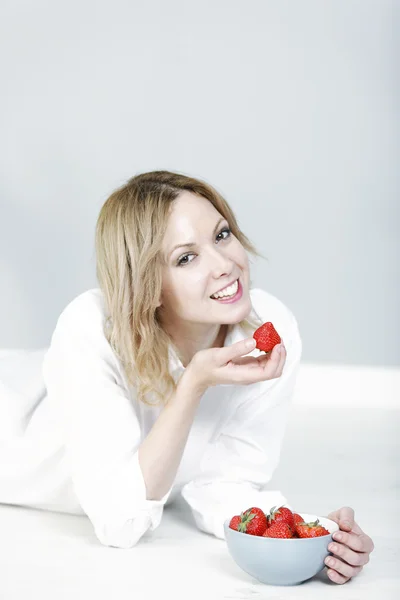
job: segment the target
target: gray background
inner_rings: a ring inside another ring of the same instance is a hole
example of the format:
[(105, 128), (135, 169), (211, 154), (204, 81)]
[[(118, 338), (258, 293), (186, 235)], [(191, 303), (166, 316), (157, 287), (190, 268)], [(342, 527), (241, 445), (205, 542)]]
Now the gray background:
[(399, 217), (396, 159), (399, 136), (399, 104), (395, 40), (398, 30), (398, 2), (358, 0), (249, 1), (215, 0), (121, 1), (70, 0), (64, 3), (23, 0), (3, 3), (0, 30), (1, 92), (0, 197), (0, 347), (46, 347), (60, 312), (76, 295), (95, 285), (94, 226), (100, 207), (112, 190), (134, 174), (153, 169), (170, 169), (206, 179), (225, 195), (238, 216), (240, 226), (268, 259), (254, 262), (252, 283), (280, 297), (296, 315), (303, 336), (305, 362), (393, 366), (400, 364)]

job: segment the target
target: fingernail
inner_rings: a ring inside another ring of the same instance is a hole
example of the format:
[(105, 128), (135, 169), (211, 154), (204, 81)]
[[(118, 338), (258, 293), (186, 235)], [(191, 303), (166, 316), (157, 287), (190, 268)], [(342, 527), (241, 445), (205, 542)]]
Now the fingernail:
[(256, 342), (256, 340), (254, 339), (247, 339), (245, 343), (246, 347), (248, 347), (249, 348), (254, 346)]
[(334, 539), (338, 541), (341, 541), (342, 539), (342, 534), (338, 533), (334, 533), (333, 536)]

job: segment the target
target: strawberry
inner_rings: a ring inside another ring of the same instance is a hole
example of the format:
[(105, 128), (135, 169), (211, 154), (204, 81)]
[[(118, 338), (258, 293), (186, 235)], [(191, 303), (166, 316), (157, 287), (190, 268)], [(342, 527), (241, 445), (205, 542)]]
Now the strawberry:
[(285, 522), (293, 529), (295, 528), (294, 523), (294, 517), (292, 512), (289, 508), (282, 506), (278, 508), (276, 506), (272, 508), (267, 516), (268, 526), (272, 526), (273, 523), (278, 522)]
[(238, 527), (241, 521), (241, 519), (240, 515), (237, 515), (233, 516), (229, 524), (229, 527), (237, 531), (238, 529)]
[(276, 538), (293, 538), (293, 531), (291, 527), (285, 521), (279, 521), (274, 523), (264, 532), (263, 537)]
[(329, 531), (319, 523), (319, 519), (316, 519), (316, 521), (307, 523), (303, 522), (296, 525), (296, 530), (300, 538), (309, 538), (318, 537), (326, 535), (329, 535)]
[[(233, 525), (233, 529), (237, 528), (236, 530), (240, 532), (258, 536), (262, 536), (267, 527), (267, 518), (265, 514), (261, 509), (256, 507), (252, 507), (243, 512), (242, 512), (240, 516), (234, 516), (231, 520), (231, 524), (234, 519)], [(239, 517), (240, 521), (236, 518)]]
[(301, 515), (297, 513), (293, 513), (294, 520), (294, 524), (296, 527), (297, 523), (301, 523), (305, 521), (304, 520)]
[(262, 351), (267, 352), (271, 351), (275, 345), (281, 343), (281, 338), (273, 326), (272, 322), (267, 322), (262, 325), (253, 333), (253, 337), (256, 341), (256, 348)]
[(299, 514), (297, 513), (293, 513), (294, 521), (294, 528), (293, 537), (294, 537), (298, 538), (299, 536), (297, 532), (297, 524), (299, 523), (303, 523), (304, 521), (303, 517)]

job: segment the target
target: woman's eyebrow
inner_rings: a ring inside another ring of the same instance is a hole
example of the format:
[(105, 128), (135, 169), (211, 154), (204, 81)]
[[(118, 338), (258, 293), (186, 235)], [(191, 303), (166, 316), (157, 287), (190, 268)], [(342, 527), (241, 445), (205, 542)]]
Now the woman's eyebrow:
[[(173, 247), (169, 254), (169, 258), (173, 252), (178, 248), (183, 247), (192, 247), (196, 245), (196, 243), (194, 242), (188, 242), (186, 243), (178, 244)], [(221, 222), (225, 220), (225, 218), (223, 217), (219, 219), (214, 228), (213, 233), (214, 234), (215, 234)]]

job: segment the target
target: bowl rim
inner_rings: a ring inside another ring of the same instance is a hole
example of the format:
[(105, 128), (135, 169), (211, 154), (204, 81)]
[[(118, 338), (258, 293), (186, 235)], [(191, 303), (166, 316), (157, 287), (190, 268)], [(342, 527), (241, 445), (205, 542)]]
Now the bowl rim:
[(305, 517), (308, 522), (314, 521), (318, 518), (321, 524), (329, 527), (329, 531), (330, 535), (326, 535), (317, 537), (310, 538), (272, 538), (260, 536), (253, 535), (249, 535), (244, 532), (240, 532), (230, 528), (229, 524), (232, 518), (232, 517), (227, 518), (224, 522), (224, 530), (228, 530), (234, 534), (237, 534), (241, 536), (245, 535), (247, 539), (257, 539), (267, 540), (275, 542), (286, 542), (289, 540), (293, 542), (307, 542), (324, 539), (332, 538), (332, 534), (339, 530), (339, 527), (337, 523), (326, 517), (322, 517), (315, 515), (306, 513), (299, 511), (295, 511)]

